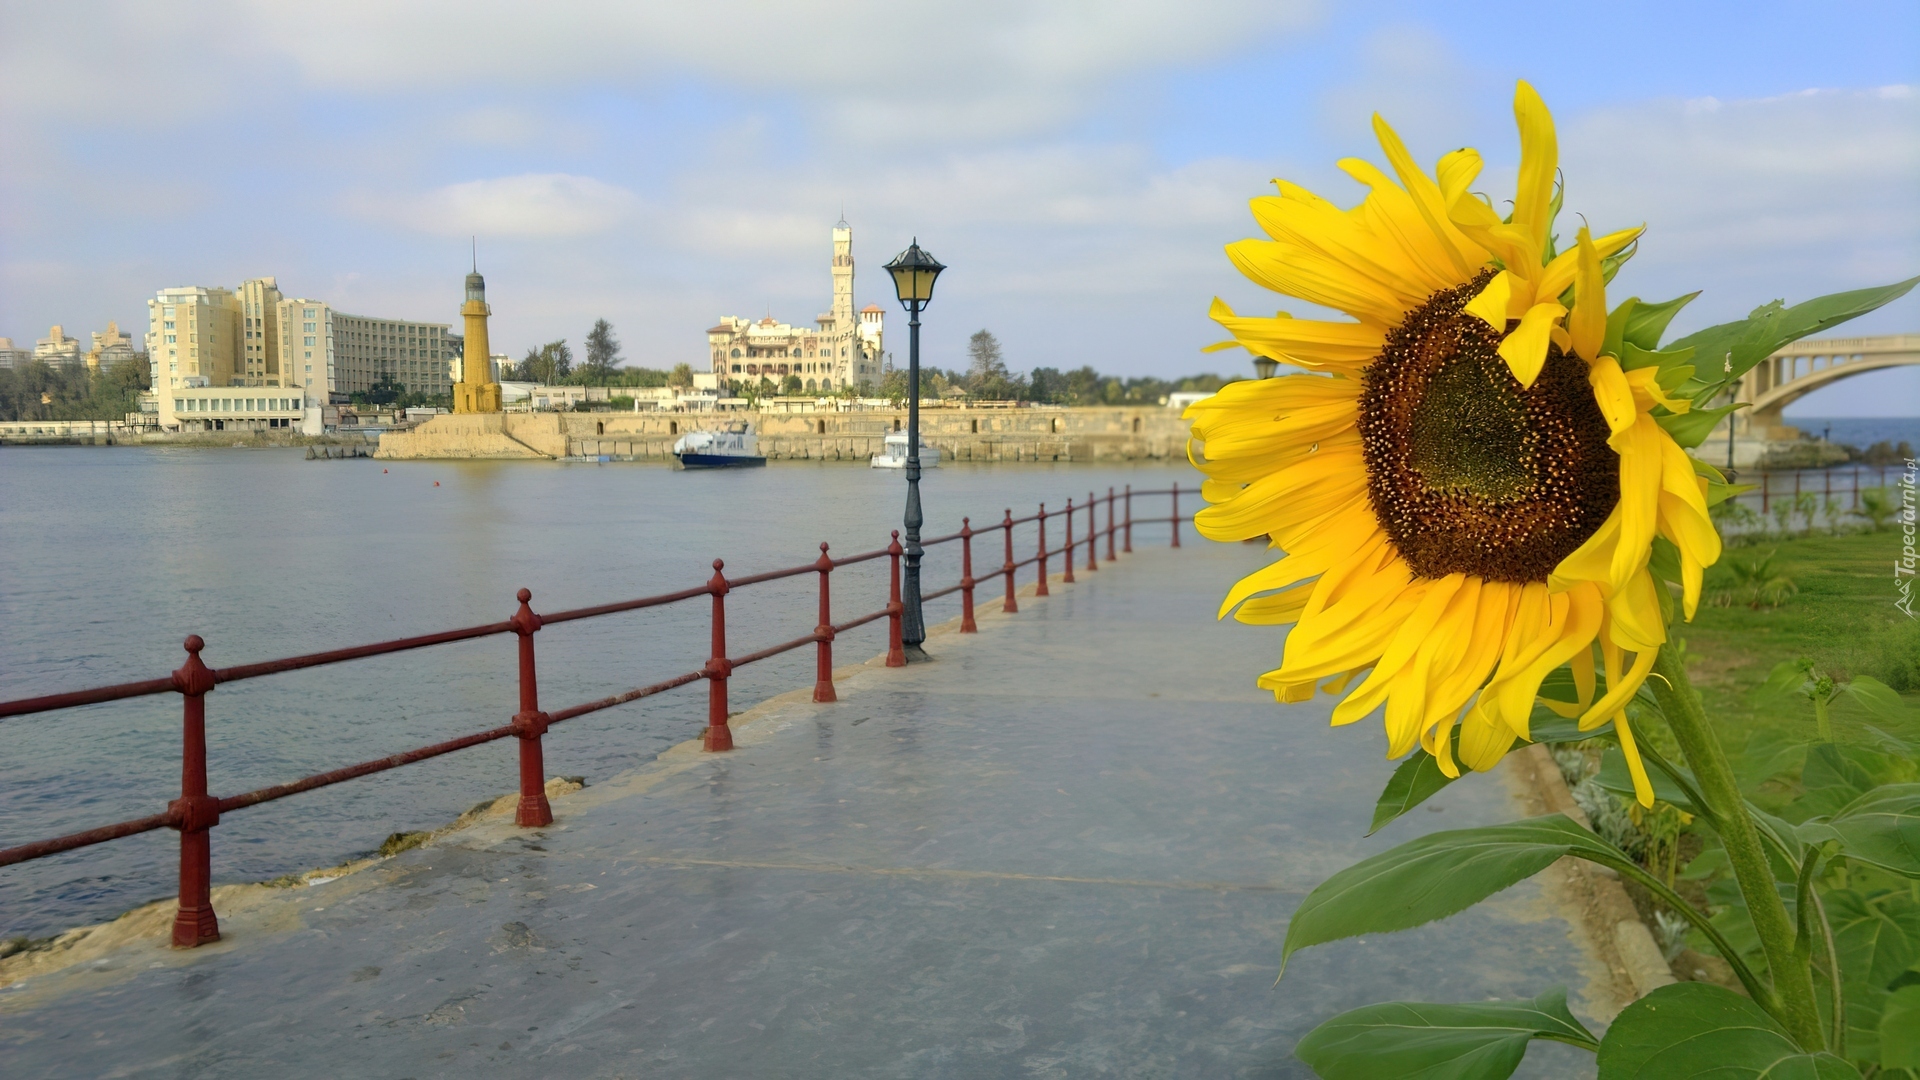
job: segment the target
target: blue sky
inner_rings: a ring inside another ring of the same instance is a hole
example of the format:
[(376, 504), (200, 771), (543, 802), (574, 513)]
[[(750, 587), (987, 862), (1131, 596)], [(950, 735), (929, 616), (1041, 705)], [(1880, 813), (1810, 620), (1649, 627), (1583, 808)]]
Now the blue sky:
[[(957, 366), (968, 333), (993, 329), (1012, 363), (1165, 375), (1246, 365), (1241, 353), (1199, 354), (1217, 335), (1204, 313), (1216, 293), (1245, 310), (1308, 310), (1239, 281), (1220, 249), (1253, 230), (1245, 203), (1280, 175), (1348, 204), (1358, 191), (1333, 165), (1343, 155), (1379, 158), (1366, 124), (1380, 110), (1427, 164), (1459, 144), (1484, 151), (1489, 191), (1509, 185), (1516, 152), (1510, 109), (1513, 79), (1533, 80), (1559, 120), (1569, 209), (1606, 228), (1645, 221), (1650, 233), (1616, 288), (1655, 299), (1704, 288), (1678, 329), (1736, 316), (1764, 301), (1882, 283), (1920, 274), (1920, 6), (1913, 3), (1482, 5), (978, 0), (965, 5), (709, 2), (704, 4), (328, 3), (0, 3), (0, 141), (0, 334), (31, 340), (56, 321), (79, 333), (115, 318), (138, 334), (154, 289), (275, 274), (284, 289), (363, 314), (454, 321), (469, 235), (478, 233), (502, 350), (583, 334), (596, 316), (613, 320), (631, 362), (660, 366), (703, 358), (705, 328), (723, 313), (805, 322), (827, 305), (827, 230), (843, 209), (855, 229), (860, 303), (888, 301), (879, 266), (914, 236), (952, 267), (927, 318), (928, 361)], [(1848, 379), (1801, 402), (1801, 415), (1920, 415), (1920, 368)], [(1853, 324), (1857, 333), (1920, 331), (1920, 296)]]

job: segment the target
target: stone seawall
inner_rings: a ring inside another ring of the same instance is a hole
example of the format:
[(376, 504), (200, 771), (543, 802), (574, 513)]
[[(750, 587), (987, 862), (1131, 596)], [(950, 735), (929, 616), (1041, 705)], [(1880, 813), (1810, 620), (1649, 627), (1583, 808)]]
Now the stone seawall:
[(346, 446), (368, 448), (378, 443), (381, 434), (347, 431), (312, 437), (292, 430), (268, 431), (156, 432), (152, 431), (115, 431), (111, 433), (61, 432), (41, 434), (0, 431), (0, 446), (163, 446), (205, 448), (249, 448)]
[[(412, 432), (387, 434), (377, 456), (387, 459), (541, 459), (603, 456), (619, 460), (668, 461), (674, 441), (687, 432), (718, 429), (743, 419), (752, 424), (762, 453), (770, 459), (865, 462), (882, 451), (885, 436), (906, 426), (905, 409), (852, 412), (602, 413), (525, 413), (437, 417)], [(976, 409), (934, 408), (921, 411), (922, 440), (953, 461), (1099, 461), (1168, 459), (1184, 456), (1189, 425), (1173, 409), (1157, 406), (1133, 408)]]

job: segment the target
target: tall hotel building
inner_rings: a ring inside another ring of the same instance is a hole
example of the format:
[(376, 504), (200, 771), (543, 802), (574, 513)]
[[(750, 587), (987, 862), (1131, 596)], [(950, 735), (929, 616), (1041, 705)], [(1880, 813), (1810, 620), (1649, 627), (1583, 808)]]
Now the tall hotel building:
[[(325, 302), (283, 297), (273, 277), (248, 280), (234, 290), (201, 286), (162, 289), (149, 303), (149, 329), (145, 339), (161, 428), (286, 427), (307, 408), (344, 400), (353, 392), (369, 390), (385, 376), (410, 391), (442, 396), (451, 392), (450, 363), (456, 352), (445, 324), (365, 317), (338, 312)], [(282, 392), (266, 394), (202, 392), (220, 388), (257, 388)]]

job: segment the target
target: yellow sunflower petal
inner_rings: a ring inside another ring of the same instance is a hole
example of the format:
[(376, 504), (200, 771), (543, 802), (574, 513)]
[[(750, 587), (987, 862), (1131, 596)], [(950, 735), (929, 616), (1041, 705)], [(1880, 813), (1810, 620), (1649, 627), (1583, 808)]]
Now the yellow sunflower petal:
[(1607, 657), (1608, 676), (1609, 680), (1608, 691), (1580, 717), (1579, 726), (1581, 730), (1592, 730), (1620, 711), (1636, 694), (1650, 672), (1656, 656), (1655, 650), (1645, 650), (1635, 653), (1631, 666), (1624, 674), (1617, 670), (1617, 654), (1607, 649), (1603, 649), (1603, 656)]
[(1590, 365), (1588, 375), (1596, 401), (1614, 437), (1631, 428), (1638, 414), (1633, 388), (1617, 361), (1610, 357), (1600, 357)]
[(1521, 650), (1510, 663), (1503, 663), (1482, 695), (1483, 708), (1496, 715), (1519, 737), (1530, 738), (1530, 717), (1539, 689), (1546, 676), (1584, 651), (1589, 651), (1603, 619), (1603, 604), (1597, 590), (1590, 586), (1552, 597), (1543, 612), (1547, 617), (1542, 623), (1529, 627), (1539, 643)]
[(1379, 353), (1385, 338), (1384, 328), (1356, 323), (1341, 323), (1283, 317), (1268, 318), (1236, 315), (1228, 305), (1216, 298), (1209, 315), (1230, 333), (1236, 342), (1256, 354), (1304, 367), (1358, 367)]
[(1375, 113), (1373, 120), (1375, 135), (1415, 209), (1427, 227), (1432, 243), (1454, 274), (1455, 283), (1469, 279), (1485, 260), (1485, 252), (1469, 240), (1447, 216), (1446, 199), (1441, 187), (1418, 167), (1398, 136), (1382, 117)]
[(1590, 361), (1597, 360), (1605, 338), (1607, 318), (1605, 288), (1599, 254), (1586, 227), (1582, 226), (1578, 231), (1576, 248), (1577, 264), (1574, 282), (1575, 304), (1568, 317), (1568, 329), (1574, 354)]
[(1624, 586), (1607, 596), (1608, 621), (1603, 637), (1622, 648), (1638, 652), (1653, 652), (1667, 639), (1659, 602), (1659, 589), (1650, 572), (1642, 568)]
[(1634, 786), (1636, 801), (1643, 807), (1650, 809), (1654, 806), (1654, 795), (1652, 786), (1636, 744), (1626, 713), (1622, 711), (1614, 715), (1614, 727)]
[(1514, 112), (1520, 135), (1521, 159), (1512, 221), (1526, 230), (1535, 252), (1534, 265), (1539, 265), (1539, 253), (1545, 250), (1552, 227), (1554, 186), (1558, 167), (1556, 134), (1550, 112), (1530, 83), (1521, 80), (1516, 89)]
[(1407, 307), (1392, 291), (1361, 272), (1337, 260), (1297, 244), (1247, 239), (1226, 246), (1227, 255), (1246, 277), (1268, 288), (1386, 326), (1399, 322)]
[(1489, 280), (1479, 293), (1463, 307), (1465, 313), (1479, 318), (1498, 332), (1505, 332), (1517, 279), (1511, 272), (1502, 271)]
[(1650, 415), (1642, 413), (1627, 431), (1617, 434), (1610, 441), (1620, 455), (1619, 494), (1620, 538), (1609, 567), (1609, 581), (1616, 591), (1624, 586), (1629, 576), (1645, 566), (1650, 555), (1651, 542), (1657, 531), (1658, 498), (1662, 485), (1663, 461), (1662, 444), (1668, 437)]
[(1566, 312), (1559, 303), (1550, 301), (1533, 305), (1522, 318), (1520, 324), (1499, 344), (1498, 353), (1507, 363), (1510, 370), (1523, 387), (1531, 387), (1544, 367), (1552, 332), (1556, 323)]

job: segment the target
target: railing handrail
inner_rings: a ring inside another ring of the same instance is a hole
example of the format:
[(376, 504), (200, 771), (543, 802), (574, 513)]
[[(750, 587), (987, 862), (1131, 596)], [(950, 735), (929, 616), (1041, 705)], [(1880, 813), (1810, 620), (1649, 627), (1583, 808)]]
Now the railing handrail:
[[(182, 831), (180, 909), (174, 925), (174, 944), (189, 947), (219, 938), (209, 894), (208, 831), (227, 813), (513, 736), (521, 739), (521, 802), (516, 821), (523, 826), (546, 825), (553, 819), (544, 792), (541, 737), (554, 724), (704, 680), (709, 682), (709, 725), (705, 743), (708, 750), (732, 749), (726, 709), (726, 681), (737, 668), (814, 644), (819, 654), (815, 701), (833, 701), (831, 645), (838, 634), (884, 618), (890, 619), (889, 667), (906, 663), (901, 647), (900, 545), (897, 531), (888, 547), (835, 559), (823, 542), (816, 562), (728, 579), (720, 559), (706, 584), (662, 594), (539, 615), (530, 610), (531, 592), (519, 589), (520, 610), (509, 620), (211, 670), (200, 661), (201, 638), (187, 638), (188, 663), (167, 677), (0, 702), (0, 717), (26, 715), (169, 692), (181, 693), (186, 703), (186, 746), (183, 752), (183, 794), (160, 813), (0, 850), (0, 867), (166, 827)], [(510, 724), (234, 795), (217, 798), (205, 790), (204, 696), (219, 684), (503, 634), (519, 637), (521, 708)], [(532, 638), (544, 626), (676, 603), (702, 596), (713, 599), (713, 654), (702, 668), (647, 685), (549, 713), (539, 710)], [(1015, 520), (1008, 510), (1002, 520), (973, 530), (967, 517), (961, 530), (922, 545), (962, 540), (962, 576), (956, 584), (922, 594), (925, 601), (962, 593), (962, 633), (974, 632), (974, 590), (980, 582), (1006, 578), (1005, 612), (1014, 612), (1016, 571), (1035, 562), (1041, 566), (1037, 595), (1047, 595), (1046, 566), (1049, 557), (1065, 556), (1064, 581), (1073, 582), (1074, 549), (1086, 545), (1088, 570), (1098, 569), (1097, 537), (1105, 533), (1111, 562), (1116, 536), (1124, 536), (1128, 553), (1134, 524), (1172, 522), (1172, 546), (1179, 546), (1178, 484), (1166, 491), (1090, 493), (1086, 503)], [(819, 574), (819, 622), (809, 634), (737, 656), (729, 656), (725, 636), (725, 598), (734, 588), (809, 574)], [(831, 618), (828, 580), (835, 569), (886, 557), (892, 560), (889, 603), (879, 610), (837, 623)], [(977, 579), (972, 572), (972, 540), (995, 531), (1003, 532), (1007, 559)], [(1175, 511), (1167, 518), (1135, 518), (1131, 510), (1133, 495), (1172, 494)], [(1012, 560), (1012, 529), (1029, 521), (1040, 524), (1037, 553), (1026, 560)], [(1045, 520), (1068, 517), (1066, 547), (1049, 551), (1046, 545)], [(1077, 539), (1071, 521), (1084, 513), (1087, 526)], [(1107, 503), (1107, 526), (1098, 526), (1097, 506)], [(1115, 516), (1116, 503), (1125, 507), (1124, 521)]]

